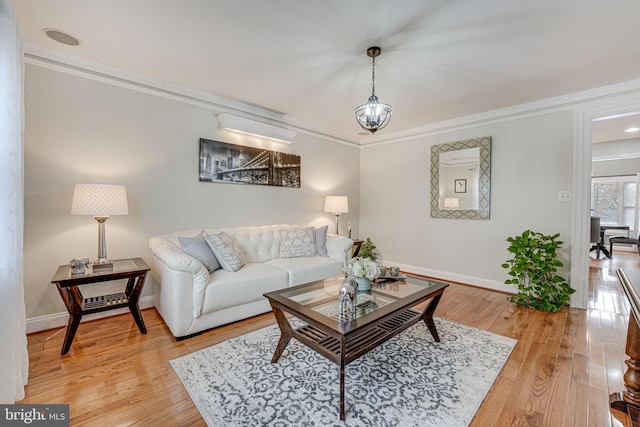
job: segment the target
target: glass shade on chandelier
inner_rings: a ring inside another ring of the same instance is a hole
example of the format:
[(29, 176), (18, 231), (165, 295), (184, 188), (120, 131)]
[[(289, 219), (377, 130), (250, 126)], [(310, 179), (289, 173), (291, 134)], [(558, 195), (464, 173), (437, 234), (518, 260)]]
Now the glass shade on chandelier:
[(378, 97), (372, 94), (367, 103), (360, 106), (355, 109), (354, 114), (360, 125), (364, 130), (369, 131), (373, 134), (378, 130), (384, 128), (390, 121), (392, 113), (392, 107), (388, 104), (378, 102)]
[(372, 133), (372, 134), (388, 125), (392, 114), (392, 107), (388, 104), (380, 103), (375, 93), (375, 58), (380, 55), (381, 51), (380, 47), (370, 47), (367, 51), (367, 56), (372, 57), (372, 93), (367, 103), (359, 106), (354, 110), (355, 117), (359, 124), (363, 129)]

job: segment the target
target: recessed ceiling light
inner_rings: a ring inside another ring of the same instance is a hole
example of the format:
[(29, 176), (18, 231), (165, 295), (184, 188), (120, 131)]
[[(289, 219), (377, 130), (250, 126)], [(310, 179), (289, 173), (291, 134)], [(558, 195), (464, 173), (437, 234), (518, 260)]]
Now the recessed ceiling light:
[(629, 133), (636, 132), (640, 131), (640, 128), (636, 127), (631, 127), (627, 128), (624, 132)]
[(49, 28), (45, 28), (43, 31), (47, 36), (56, 41), (63, 44), (71, 46), (76, 46), (80, 44), (80, 41), (75, 37), (69, 34), (59, 30)]

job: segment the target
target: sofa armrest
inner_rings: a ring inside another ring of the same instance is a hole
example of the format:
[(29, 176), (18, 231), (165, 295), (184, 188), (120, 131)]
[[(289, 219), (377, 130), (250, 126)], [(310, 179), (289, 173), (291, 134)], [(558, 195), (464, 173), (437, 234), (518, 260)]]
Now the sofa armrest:
[(189, 274), (193, 276), (193, 294), (194, 314), (198, 317), (201, 313), (202, 302), (204, 298), (205, 291), (210, 279), (209, 273), (202, 263), (193, 257), (185, 253), (174, 244), (165, 240), (157, 238), (152, 238), (149, 242), (149, 246), (156, 258), (170, 269), (175, 271)]
[(346, 267), (347, 263), (350, 259), (352, 255), (352, 250), (354, 242), (352, 239), (346, 237), (333, 234), (327, 234), (327, 239), (326, 244), (329, 257), (337, 259), (342, 262), (344, 267)]

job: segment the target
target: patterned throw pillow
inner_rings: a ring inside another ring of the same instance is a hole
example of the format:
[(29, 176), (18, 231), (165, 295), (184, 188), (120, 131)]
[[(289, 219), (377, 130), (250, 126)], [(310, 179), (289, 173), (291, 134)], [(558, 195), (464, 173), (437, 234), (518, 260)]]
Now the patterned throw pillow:
[(285, 229), (279, 230), (281, 239), (280, 250), (280, 258), (308, 257), (317, 256), (315, 237), (315, 230), (312, 226), (307, 228)]
[(207, 243), (215, 255), (221, 266), (225, 270), (233, 272), (237, 271), (247, 262), (243, 251), (235, 239), (223, 231), (217, 234), (207, 234), (206, 232), (204, 236)]
[(200, 261), (210, 273), (220, 268), (220, 265), (214, 254), (205, 240), (203, 231), (197, 235), (192, 237), (187, 237), (179, 236), (178, 239), (181, 247), (184, 252)]

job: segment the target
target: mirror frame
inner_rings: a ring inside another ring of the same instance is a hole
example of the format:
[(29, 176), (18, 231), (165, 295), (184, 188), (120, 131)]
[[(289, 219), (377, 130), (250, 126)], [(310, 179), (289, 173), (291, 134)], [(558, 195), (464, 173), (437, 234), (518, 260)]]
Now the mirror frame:
[[(491, 161), (491, 136), (476, 138), (431, 146), (431, 217), (441, 218), (464, 219), (473, 219), (486, 220), (490, 219), (490, 195)], [(470, 148), (480, 147), (479, 162), (479, 200), (478, 210), (445, 209), (441, 209), (439, 205), (439, 158), (441, 153), (457, 150), (470, 149)]]

